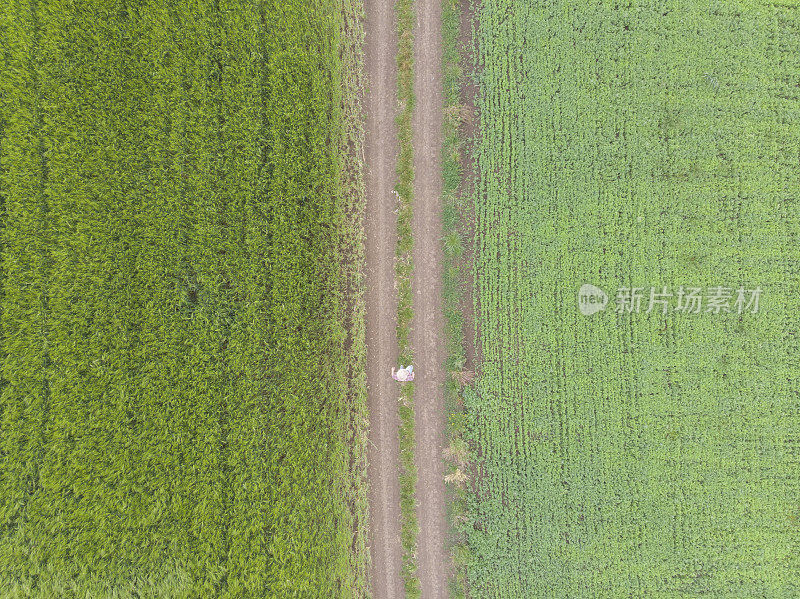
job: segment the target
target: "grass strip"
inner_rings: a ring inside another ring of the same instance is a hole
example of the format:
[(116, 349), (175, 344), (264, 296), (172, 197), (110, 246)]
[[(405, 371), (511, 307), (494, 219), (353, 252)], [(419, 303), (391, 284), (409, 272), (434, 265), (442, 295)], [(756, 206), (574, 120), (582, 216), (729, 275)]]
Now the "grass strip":
[(444, 99), (444, 111), (442, 159), (443, 179), (442, 223), (443, 243), (443, 299), (445, 314), (446, 357), (445, 368), (448, 374), (445, 384), (444, 396), (448, 417), (445, 456), (447, 471), (445, 478), (448, 494), (448, 518), (451, 534), (449, 541), (455, 572), (450, 581), (450, 596), (454, 598), (466, 597), (467, 538), (458, 528), (466, 519), (470, 464), (468, 447), (465, 440), (466, 426), (461, 394), (463, 388), (471, 382), (473, 375), (467, 368), (464, 332), (464, 315), (461, 308), (465, 265), (464, 246), (468, 232), (463, 225), (466, 218), (459, 193), (464, 175), (462, 165), (463, 155), (466, 149), (461, 127), (470, 110), (460, 101), (464, 73), (463, 60), (458, 45), (462, 14), (459, 0), (445, 0), (442, 9)]
[[(409, 342), (410, 328), (413, 316), (412, 278), (413, 264), (412, 254), (413, 242), (412, 226), (413, 204), (413, 153), (411, 121), (415, 104), (413, 85), (414, 69), (413, 46), (414, 0), (398, 0), (396, 6), (399, 39), (397, 60), (398, 74), (398, 94), (400, 109), (397, 122), (400, 151), (397, 169), (397, 182), (395, 190), (398, 198), (398, 241), (396, 250), (395, 273), (398, 289), (398, 311), (397, 332), (400, 365), (413, 363), (413, 352)], [(407, 597), (419, 597), (421, 592), (417, 571), (416, 553), (419, 529), (415, 491), (417, 480), (417, 469), (414, 462), (415, 438), (414, 409), (414, 384), (410, 383), (400, 386), (400, 460), (401, 540), (403, 551), (402, 575)]]
[(341, 95), (333, 107), (341, 107), (339, 130), (341, 134), (339, 144), (339, 198), (337, 217), (339, 234), (338, 259), (341, 274), (339, 296), (341, 313), (338, 319), (344, 324), (346, 336), (344, 342), (345, 385), (341, 437), (348, 461), (342, 467), (349, 474), (340, 478), (341, 492), (349, 508), (347, 525), (342, 527), (342, 543), (351, 549), (348, 553), (350, 562), (346, 569), (349, 579), (342, 593), (343, 597), (370, 597), (367, 571), (369, 567), (368, 533), (367, 472), (368, 412), (367, 408), (364, 276), (365, 249), (364, 212), (366, 204), (363, 166), (364, 122), (360, 96), (366, 84), (364, 66), (363, 0), (339, 0), (341, 16), (339, 39)]

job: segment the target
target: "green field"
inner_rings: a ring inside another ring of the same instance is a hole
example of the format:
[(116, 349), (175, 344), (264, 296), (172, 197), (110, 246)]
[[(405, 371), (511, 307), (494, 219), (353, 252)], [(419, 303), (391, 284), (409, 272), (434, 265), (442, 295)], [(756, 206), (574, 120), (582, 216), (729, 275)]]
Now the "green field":
[(0, 401), (0, 597), (110, 598), (363, 596), (366, 584), (364, 448), (363, 319), (361, 293), (360, 165), (344, 150), (360, 144), (360, 122), (354, 108), (359, 38), (345, 38), (340, 31), (358, 32), (358, 7), (342, 0), (131, 2), (3, 0), (0, 6), (0, 193), (2, 197), (2, 393)]
[[(800, 2), (552, 1), (482, 0), (478, 28), (481, 136), (477, 151), (475, 298), (482, 373), (466, 404), (477, 475), (468, 524), (470, 596), (477, 598), (690, 597), (790, 598), (800, 596), (800, 440), (798, 333), (800, 309), (800, 180), (800, 12)], [(681, 287), (719, 287), (740, 288), (763, 290), (759, 311), (687, 313), (659, 307), (647, 314), (650, 287)], [(595, 284), (611, 297), (607, 309), (588, 317), (578, 311), (578, 289), (584, 284)], [(645, 287), (641, 312), (616, 313), (618, 288)]]

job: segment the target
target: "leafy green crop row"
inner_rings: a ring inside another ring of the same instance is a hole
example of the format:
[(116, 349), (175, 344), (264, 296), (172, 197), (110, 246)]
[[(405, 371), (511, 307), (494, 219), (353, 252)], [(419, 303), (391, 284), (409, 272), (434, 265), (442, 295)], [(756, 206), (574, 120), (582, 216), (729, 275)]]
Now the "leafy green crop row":
[[(481, 137), (476, 148), (480, 179), (476, 195), (477, 236), (474, 275), (482, 376), (465, 400), (479, 477), (464, 530), (474, 556), (469, 565), (469, 593), (475, 598), (688, 597), (800, 597), (800, 505), (798, 501), (799, 380), (797, 323), (800, 312), (798, 166), (800, 142), (800, 33), (795, 2), (721, 1), (683, 3), (663, 0), (609, 2), (482, 0), (479, 19)], [(621, 286), (760, 286), (765, 292), (758, 314), (597, 313), (589, 317), (578, 312), (577, 291), (584, 284), (594, 284), (612, 295)]]
[(0, 407), (0, 594), (4, 597), (326, 597), (364, 595), (364, 493), (350, 473), (363, 464), (363, 394), (350, 381), (363, 379), (363, 348), (358, 271), (360, 231), (349, 212), (342, 181), (345, 77), (340, 57), (343, 5), (333, 0), (126, 3), (2, 0), (2, 191), (6, 213), (2, 235), (3, 392)]

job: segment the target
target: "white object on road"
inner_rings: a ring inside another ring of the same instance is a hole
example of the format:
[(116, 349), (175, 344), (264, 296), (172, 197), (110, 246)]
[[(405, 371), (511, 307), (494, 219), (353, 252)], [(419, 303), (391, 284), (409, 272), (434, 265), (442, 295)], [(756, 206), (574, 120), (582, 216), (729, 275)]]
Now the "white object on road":
[(413, 381), (414, 377), (413, 366), (404, 367), (401, 365), (400, 369), (395, 372), (395, 368), (392, 368), (392, 378), (400, 382), (408, 382)]

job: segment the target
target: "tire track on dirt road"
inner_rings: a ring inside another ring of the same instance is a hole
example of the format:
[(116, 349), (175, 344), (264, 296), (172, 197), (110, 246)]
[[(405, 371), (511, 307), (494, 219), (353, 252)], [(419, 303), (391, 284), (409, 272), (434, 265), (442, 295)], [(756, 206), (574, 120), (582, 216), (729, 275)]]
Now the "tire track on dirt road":
[(398, 360), (398, 346), (396, 334), (397, 314), (397, 292), (395, 288), (394, 259), (397, 241), (396, 199), (393, 193), (399, 145), (395, 123), (397, 112), (397, 79), (396, 56), (398, 45), (396, 19), (393, 0), (365, 0), (365, 64), (367, 75), (365, 149), (365, 179), (367, 203), (365, 216), (366, 252), (366, 318), (368, 407), (370, 416), (368, 461), (370, 533), (369, 540), (371, 557), (370, 580), (374, 599), (400, 599), (405, 595), (400, 573), (402, 558), (400, 531), (399, 437), (398, 394), (395, 381), (389, 377), (389, 370)]
[(413, 233), (414, 240), (413, 261), (414, 320), (412, 324), (411, 341), (415, 358), (415, 422), (417, 438), (416, 462), (418, 469), (417, 495), (419, 524), (418, 553), (418, 571), (423, 599), (448, 598), (449, 556), (446, 546), (447, 525), (443, 451), (446, 416), (444, 401), (444, 361), (446, 356), (442, 291), (442, 247), (441, 196), (443, 187), (441, 166), (443, 107), (441, 0), (416, 0), (415, 53), (415, 88), (416, 104), (412, 123), (415, 171)]

